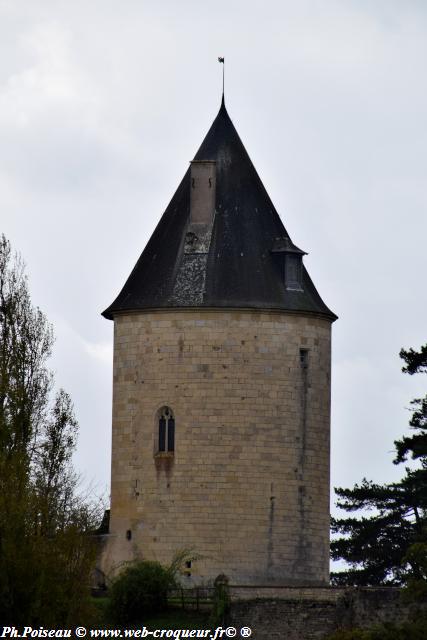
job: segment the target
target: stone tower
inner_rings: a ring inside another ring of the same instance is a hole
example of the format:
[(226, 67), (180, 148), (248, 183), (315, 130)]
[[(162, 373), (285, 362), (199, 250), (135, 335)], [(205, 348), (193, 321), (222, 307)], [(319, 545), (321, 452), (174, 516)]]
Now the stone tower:
[(329, 574), (330, 336), (335, 315), (325, 306), (302, 263), (304, 252), (292, 243), (222, 103), (218, 114), (154, 232), (118, 297), (102, 315), (114, 321), (114, 366), (110, 535), (104, 560), (108, 567), (137, 556), (169, 563), (177, 550), (190, 549), (200, 556), (186, 567), (187, 582), (207, 582), (224, 572), (234, 584), (326, 584)]

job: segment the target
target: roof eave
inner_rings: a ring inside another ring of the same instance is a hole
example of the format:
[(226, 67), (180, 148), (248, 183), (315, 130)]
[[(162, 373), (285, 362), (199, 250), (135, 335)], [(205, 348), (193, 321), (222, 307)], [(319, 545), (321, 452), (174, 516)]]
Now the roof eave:
[(289, 309), (271, 306), (271, 307), (251, 305), (233, 307), (229, 305), (225, 306), (220, 306), (164, 306), (142, 307), (137, 308), (133, 307), (112, 310), (110, 307), (100, 314), (108, 320), (114, 320), (116, 316), (142, 313), (163, 312), (184, 312), (195, 311), (199, 312), (252, 311), (281, 313), (289, 315), (294, 315), (316, 317), (327, 319), (334, 323), (339, 317), (331, 311), (327, 312), (308, 310)]

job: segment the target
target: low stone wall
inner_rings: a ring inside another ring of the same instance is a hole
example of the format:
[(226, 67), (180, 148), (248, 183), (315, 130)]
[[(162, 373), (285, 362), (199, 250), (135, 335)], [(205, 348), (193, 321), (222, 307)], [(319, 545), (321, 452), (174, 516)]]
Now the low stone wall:
[(400, 622), (415, 612), (416, 607), (401, 602), (399, 588), (326, 588), (256, 587), (230, 587), (232, 605), (226, 624), (236, 627), (238, 637), (242, 627), (250, 627), (252, 631), (251, 640), (321, 640), (337, 629), (356, 627), (365, 628), (384, 622)]
[(342, 597), (345, 590), (341, 587), (331, 587), (327, 586), (317, 587), (301, 587), (279, 586), (252, 586), (230, 585), (230, 596), (232, 601), (256, 600), (259, 599), (273, 599), (299, 601), (299, 600), (330, 601), (335, 602)]

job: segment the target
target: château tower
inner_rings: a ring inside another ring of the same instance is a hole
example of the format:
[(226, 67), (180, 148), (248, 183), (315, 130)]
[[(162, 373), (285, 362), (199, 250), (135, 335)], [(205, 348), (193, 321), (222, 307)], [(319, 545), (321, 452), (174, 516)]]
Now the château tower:
[(192, 549), (200, 558), (187, 566), (188, 582), (207, 582), (224, 573), (235, 584), (327, 584), (329, 573), (330, 334), (335, 315), (324, 305), (303, 264), (304, 252), (291, 241), (229, 117), (223, 100), (218, 114), (154, 232), (118, 297), (102, 315), (114, 321), (114, 365), (110, 534), (103, 562), (109, 567), (137, 557), (169, 563), (177, 550)]

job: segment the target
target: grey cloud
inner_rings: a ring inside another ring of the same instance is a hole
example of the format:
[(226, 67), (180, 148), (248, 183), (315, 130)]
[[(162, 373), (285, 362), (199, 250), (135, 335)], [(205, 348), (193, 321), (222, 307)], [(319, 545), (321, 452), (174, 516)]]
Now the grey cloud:
[(341, 316), (334, 328), (333, 445), (333, 484), (346, 485), (367, 476), (384, 481), (399, 472), (389, 460), (393, 439), (405, 430), (408, 414), (404, 407), (418, 391), (417, 382), (401, 375), (398, 348), (425, 343), (425, 270), (427, 147), (425, 120), (427, 98), (424, 64), (427, 53), (426, 5), (422, 2), (270, 2), (255, 7), (242, 0), (207, 5), (196, 1), (155, 3), (53, 2), (2, 2), (0, 28), (4, 52), (0, 64), (0, 195), (2, 199), (1, 227), (27, 259), (34, 301), (56, 320), (58, 337), (54, 364), (59, 380), (73, 393), (82, 432), (77, 461), (82, 472), (106, 485), (109, 475), (111, 370), (98, 353), (112, 340), (111, 325), (98, 315), (117, 294), (172, 195), (219, 107), (221, 76), (217, 55), (226, 57), (226, 99), (229, 112), (250, 155), (295, 242), (309, 252), (305, 262), (324, 300)]

